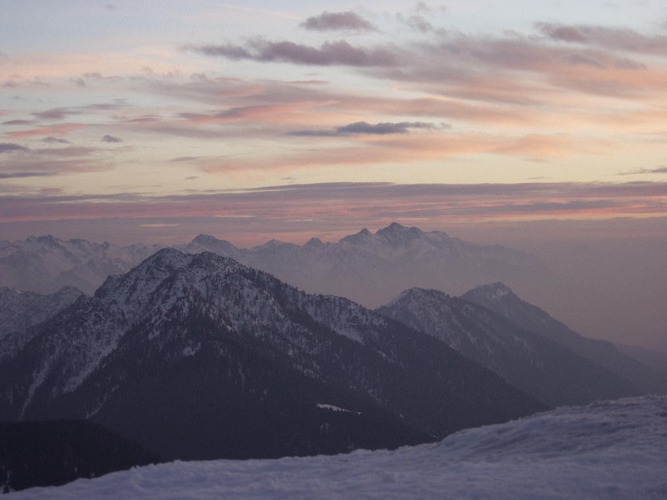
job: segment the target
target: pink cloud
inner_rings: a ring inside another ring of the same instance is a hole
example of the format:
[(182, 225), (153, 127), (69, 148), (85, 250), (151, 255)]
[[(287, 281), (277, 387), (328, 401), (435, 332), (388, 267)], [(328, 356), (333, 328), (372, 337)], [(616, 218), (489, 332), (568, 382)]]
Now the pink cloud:
[(39, 136), (65, 136), (77, 130), (80, 130), (86, 126), (82, 124), (68, 123), (70, 124), (58, 124), (50, 126), (46, 126), (27, 130), (6, 132), (6, 135), (13, 138), (23, 138)]

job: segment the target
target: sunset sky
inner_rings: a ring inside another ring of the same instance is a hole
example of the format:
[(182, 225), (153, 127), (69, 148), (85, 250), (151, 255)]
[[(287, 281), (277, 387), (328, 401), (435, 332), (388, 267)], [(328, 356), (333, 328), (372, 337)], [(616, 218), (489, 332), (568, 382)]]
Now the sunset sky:
[(394, 220), (427, 227), (543, 219), (647, 218), (667, 216), (667, 9), (663, 1), (449, 1), (444, 4), (383, 2), (152, 1), (130, 2), (0, 0), (0, 221), (4, 240), (42, 232), (87, 233), (91, 220), (112, 241), (183, 240), (208, 231), (248, 245), (275, 236), (299, 241), (307, 234), (341, 234), (367, 226), (374, 230)]
[[(667, 4), (662, 0), (449, 0), (444, 3), (384, 1), (188, 1), (0, 0), (0, 240), (11, 240), (49, 233), (62, 238), (82, 237), (95, 241), (180, 243), (204, 232), (245, 247), (276, 238), (301, 244), (313, 235), (330, 241), (365, 227), (374, 230), (396, 221), (483, 242), (520, 243), (527, 249), (557, 247), (568, 240), (635, 240), (651, 248), (659, 264), (667, 253), (661, 245), (667, 240)], [(637, 262), (637, 248), (626, 258)]]

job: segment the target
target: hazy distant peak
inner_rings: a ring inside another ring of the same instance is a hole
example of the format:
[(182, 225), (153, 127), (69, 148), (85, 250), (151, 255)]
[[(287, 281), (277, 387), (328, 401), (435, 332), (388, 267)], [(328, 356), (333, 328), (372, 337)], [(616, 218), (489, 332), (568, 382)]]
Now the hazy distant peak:
[(371, 240), (373, 237), (372, 233), (367, 229), (365, 228), (355, 234), (346, 236), (339, 241), (339, 243), (347, 242), (355, 244), (360, 243)]
[(325, 244), (317, 237), (312, 237), (304, 246), (304, 248), (316, 248), (321, 246)]
[(220, 242), (219, 241), (219, 240), (213, 236), (205, 234), (199, 234), (199, 235), (195, 237), (192, 241), (192, 243), (203, 245)]
[(200, 234), (192, 240), (189, 244), (178, 248), (184, 250), (188, 253), (198, 253), (202, 251), (209, 251), (223, 255), (227, 255), (235, 258), (237, 257), (238, 249), (232, 244), (225, 240), (222, 240), (210, 235), (204, 234)]
[(288, 248), (295, 249), (299, 247), (299, 246), (295, 244), (282, 241), (276, 239), (272, 239), (267, 242), (263, 244), (252, 249), (253, 250), (272, 250), (280, 248)]
[(26, 241), (32, 243), (37, 243), (45, 245), (61, 245), (62, 241), (55, 237), (51, 235), (42, 235), (40, 236), (32, 236), (28, 237)]
[(421, 234), (421, 230), (414, 226), (410, 227), (404, 226), (397, 222), (393, 222), (386, 227), (378, 230), (375, 234), (386, 234), (399, 233), (407, 231), (416, 231)]
[(375, 237), (391, 244), (406, 244), (412, 241), (423, 237), (424, 233), (417, 227), (406, 227), (394, 222), (387, 227), (377, 231)]

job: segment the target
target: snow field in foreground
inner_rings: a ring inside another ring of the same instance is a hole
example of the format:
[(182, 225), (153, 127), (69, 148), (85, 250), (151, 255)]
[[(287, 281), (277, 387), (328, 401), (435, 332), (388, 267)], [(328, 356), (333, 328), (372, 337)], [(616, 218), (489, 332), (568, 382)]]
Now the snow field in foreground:
[(585, 407), (567, 407), (511, 422), (461, 431), (436, 444), (408, 447), (393, 451), (358, 451), (345, 455), (239, 461), (176, 462), (115, 473), (91, 480), (82, 479), (61, 487), (36, 488), (11, 494), (8, 499), (46, 498), (53, 499), (199, 499), (236, 498), (251, 499), (278, 498), (291, 499), (320, 498), (385, 498), (602, 499), (667, 499), (667, 396), (648, 396), (593, 404)]

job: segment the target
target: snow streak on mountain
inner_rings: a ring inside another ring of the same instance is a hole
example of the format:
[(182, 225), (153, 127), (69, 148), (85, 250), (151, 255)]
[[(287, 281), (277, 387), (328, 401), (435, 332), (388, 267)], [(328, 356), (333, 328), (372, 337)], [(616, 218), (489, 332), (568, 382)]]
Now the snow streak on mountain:
[(567, 407), (507, 423), (460, 431), (435, 444), (408, 447), (393, 451), (360, 451), (345, 455), (242, 461), (181, 462), (137, 468), (91, 480), (79, 480), (59, 488), (39, 488), (16, 493), (10, 497), (19, 500), (33, 498), (102, 500), (107, 499), (189, 498), (200, 499), (235, 498), (345, 499), (354, 498), (414, 498), (526, 500), (547, 499), (645, 500), (667, 498), (667, 397), (649, 396), (590, 404), (583, 407)]

